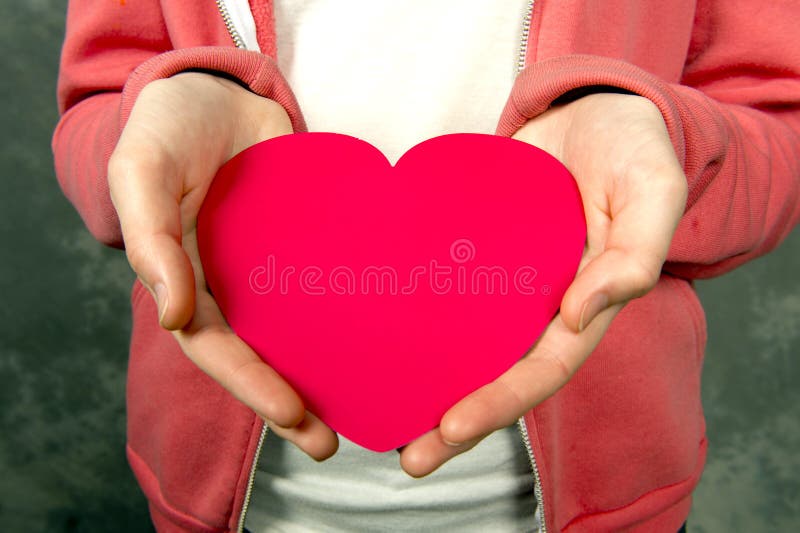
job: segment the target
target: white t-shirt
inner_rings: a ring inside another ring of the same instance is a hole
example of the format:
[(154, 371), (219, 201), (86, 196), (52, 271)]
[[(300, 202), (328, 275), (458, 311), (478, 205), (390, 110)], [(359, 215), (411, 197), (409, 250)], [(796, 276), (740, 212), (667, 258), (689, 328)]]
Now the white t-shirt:
[[(344, 133), (367, 140), (384, 152), (393, 164), (410, 147), (430, 137), (453, 132), (493, 133), (515, 76), (528, 0), (491, 1), (487, 0), (408, 0), (401, 2), (382, 0), (275, 0), (278, 63), (297, 96), (310, 130)], [(376, 453), (364, 449), (340, 436), (340, 449), (334, 457), (319, 464), (274, 434), (266, 437), (246, 520), (246, 528), (253, 533), (272, 531), (526, 531), (535, 529), (533, 479), (527, 453), (516, 425), (495, 433), (424, 479), (413, 479), (401, 470), (397, 452)]]

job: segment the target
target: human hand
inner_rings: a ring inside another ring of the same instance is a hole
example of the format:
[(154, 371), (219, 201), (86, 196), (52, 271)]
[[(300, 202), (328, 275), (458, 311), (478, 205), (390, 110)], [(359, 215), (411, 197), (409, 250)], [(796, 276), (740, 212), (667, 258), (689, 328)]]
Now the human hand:
[(526, 123), (513, 137), (544, 149), (563, 163), (575, 177), (581, 194), (587, 223), (587, 242), (577, 275), (562, 299), (560, 311), (531, 350), (510, 369), (493, 382), (475, 391), (454, 405), (443, 417), (439, 426), (409, 444), (401, 452), (400, 459), (403, 470), (416, 477), (427, 475), (453, 457), (470, 449), (492, 432), (510, 425), (535, 406), (553, 394), (568, 381), (598, 344), (615, 316), (627, 301), (642, 296), (656, 285), (677, 225), (684, 211), (687, 194), (686, 179), (675, 154), (661, 113), (652, 102), (639, 96), (602, 93), (587, 96), (565, 105), (554, 107)]
[(135, 273), (157, 300), (160, 324), (171, 331), (184, 352), (195, 364), (268, 422), (274, 432), (294, 443), (315, 459), (322, 460), (334, 454), (339, 444), (336, 434), (314, 415), (306, 412), (301, 399), (283, 379), (257, 356), (229, 327), (206, 285), (197, 247), (196, 218), (209, 187), (218, 169), (235, 154), (260, 141), (293, 132), (289, 117), (278, 103), (251, 93), (234, 82), (203, 73), (183, 73), (172, 77), (152, 82), (141, 91), (109, 163), (108, 179), (112, 200), (119, 216), (128, 259)]

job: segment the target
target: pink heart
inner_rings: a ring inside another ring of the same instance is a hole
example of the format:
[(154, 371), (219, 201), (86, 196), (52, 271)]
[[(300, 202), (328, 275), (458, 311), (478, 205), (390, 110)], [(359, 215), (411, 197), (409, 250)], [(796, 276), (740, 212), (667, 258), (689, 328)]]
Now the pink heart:
[(558, 310), (561, 298), (574, 277), (583, 249), (586, 231), (581, 199), (573, 178), (558, 161), (538, 148), (509, 138), (477, 134), (451, 134), (430, 139), (413, 147), (392, 167), (379, 150), (360, 139), (333, 133), (298, 133), (271, 139), (243, 151), (218, 171), (198, 218), (199, 247), (208, 284), (232, 329), (299, 392), (307, 408), (343, 436), (375, 452), (398, 448), (438, 425), (446, 410), (467, 394), (498, 377), (526, 353)]

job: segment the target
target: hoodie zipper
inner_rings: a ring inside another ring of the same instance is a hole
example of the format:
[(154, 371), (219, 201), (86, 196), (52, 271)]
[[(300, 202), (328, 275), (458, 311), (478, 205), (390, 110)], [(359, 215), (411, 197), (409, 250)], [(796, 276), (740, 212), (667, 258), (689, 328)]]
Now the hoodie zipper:
[(255, 477), (259, 462), (263, 445), (268, 432), (268, 425), (265, 421), (263, 425), (249, 474), (248, 482), (237, 528), (237, 533), (243, 533), (245, 524), (246, 517), (249, 506), (255, 479)]
[(245, 44), (232, 19), (224, 0), (216, 0), (216, 4), (226, 28), (232, 39), (234, 44), (237, 48), (244, 49), (246, 48)]
[[(534, 454), (526, 424), (523, 416), (519, 418), (518, 423), (519, 430), (528, 455), (529, 460), (534, 479), (534, 494), (537, 506), (536, 512), (536, 516), (538, 520), (538, 529), (539, 533), (547, 533), (547, 529), (542, 484), (536, 458)], [(528, 0), (524, 17), (516, 68), (517, 75), (525, 68), (532, 19), (535, 0)]]
[(518, 421), (518, 427), (527, 451), (532, 472), (534, 476), (534, 494), (537, 506), (536, 512), (538, 524), (538, 529), (539, 533), (547, 533), (547, 528), (545, 520), (544, 501), (540, 475), (536, 459), (533, 451), (524, 417), (521, 417)]
[(523, 26), (517, 62), (517, 74), (525, 68), (531, 22), (535, 0), (528, 0), (526, 8), (525, 16), (523, 20)]

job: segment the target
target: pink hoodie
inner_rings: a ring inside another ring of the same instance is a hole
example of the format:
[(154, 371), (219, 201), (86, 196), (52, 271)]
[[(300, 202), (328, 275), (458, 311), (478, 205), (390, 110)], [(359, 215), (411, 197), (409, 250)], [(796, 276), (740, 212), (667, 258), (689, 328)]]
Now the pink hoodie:
[[(601, 85), (624, 89), (651, 99), (661, 110), (689, 184), (689, 199), (659, 283), (653, 291), (625, 306), (594, 353), (566, 386), (525, 416), (547, 531), (677, 531), (689, 513), (692, 492), (702, 472), (707, 444), (700, 395), (700, 378), (706, 331), (703, 311), (691, 286), (692, 279), (719, 275), (774, 248), (791, 230), (800, 216), (800, 44), (795, 36), (800, 4), (791, 0), (752, 2), (741, 0), (538, 0), (533, 7), (525, 70), (518, 76), (496, 131), (510, 137), (527, 119), (545, 111), (554, 99), (576, 88)], [(52, 139), (59, 182), (94, 236), (108, 245), (122, 246), (119, 223), (108, 193), (106, 165), (139, 91), (149, 82), (188, 69), (218, 71), (239, 79), (254, 92), (280, 102), (287, 110), (297, 131), (306, 129), (299, 107), (276, 65), (272, 2), (250, 0), (262, 54), (236, 49), (215, 3), (182, 0), (99, 2), (72, 0), (69, 9), (58, 91), (61, 120)], [(240, 528), (263, 422), (191, 363), (169, 333), (158, 327), (154, 299), (136, 282), (132, 294), (134, 320), (128, 381), (128, 459), (145, 493), (159, 531), (235, 531)]]

